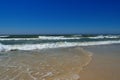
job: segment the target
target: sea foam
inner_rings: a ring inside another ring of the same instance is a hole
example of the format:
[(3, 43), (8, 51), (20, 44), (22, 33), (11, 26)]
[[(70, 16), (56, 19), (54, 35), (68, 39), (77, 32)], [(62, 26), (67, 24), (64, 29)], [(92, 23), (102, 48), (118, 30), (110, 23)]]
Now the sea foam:
[(89, 37), (87, 38), (94, 39), (99, 39), (110, 38), (114, 38), (112, 39), (116, 38), (120, 38), (119, 34), (118, 36), (114, 35), (106, 35), (108, 36), (98, 35), (100, 36), (93, 37)]
[(87, 46), (96, 45), (100, 45), (111, 44), (120, 43), (120, 40), (115, 40), (113, 41), (101, 41), (87, 42), (61, 42), (47, 43), (32, 44), (20, 44), (8, 45), (0, 44), (0, 51), (4, 51), (19, 50), (37, 50), (41, 49), (56, 48), (67, 47), (82, 46)]
[(7, 41), (12, 40), (16, 41), (21, 40), (65, 40), (78, 39), (82, 39), (79, 37), (71, 37), (57, 36), (40, 36), (37, 38), (6, 38), (0, 37), (0, 41)]

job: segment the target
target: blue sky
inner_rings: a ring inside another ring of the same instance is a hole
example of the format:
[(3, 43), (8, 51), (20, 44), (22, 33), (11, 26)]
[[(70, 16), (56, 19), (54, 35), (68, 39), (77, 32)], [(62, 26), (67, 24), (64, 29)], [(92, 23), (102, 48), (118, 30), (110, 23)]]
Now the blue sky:
[(120, 33), (120, 1), (118, 0), (0, 0), (0, 34), (44, 34), (63, 34), (84, 33)]

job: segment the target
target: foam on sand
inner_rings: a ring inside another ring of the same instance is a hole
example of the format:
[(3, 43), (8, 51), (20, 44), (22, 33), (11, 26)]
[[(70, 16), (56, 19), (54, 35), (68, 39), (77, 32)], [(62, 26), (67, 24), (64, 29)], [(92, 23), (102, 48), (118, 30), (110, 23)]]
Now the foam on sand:
[(27, 80), (78, 80), (80, 78), (79, 73), (82, 69), (85, 66), (90, 62), (91, 58), (90, 53), (87, 52), (80, 48), (61, 48), (57, 49), (52, 49), (36, 51), (13, 51), (8, 53), (4, 52), (2, 53), (5, 55), (1, 56), (0, 67), (0, 80), (24, 80), (22, 79)]

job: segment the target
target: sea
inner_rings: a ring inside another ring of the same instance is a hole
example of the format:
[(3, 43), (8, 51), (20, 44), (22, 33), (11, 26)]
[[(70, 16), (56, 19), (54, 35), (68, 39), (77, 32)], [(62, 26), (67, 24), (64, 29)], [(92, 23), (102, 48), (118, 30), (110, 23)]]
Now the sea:
[(118, 44), (120, 44), (120, 35), (112, 35), (108, 34), (110, 35), (5, 35), (0, 36), (0, 80), (78, 80), (81, 78), (79, 74), (83, 69), (83, 68), (89, 64), (92, 59), (92, 55), (94, 54), (80, 47), (105, 45)]
[(120, 35), (41, 35), (43, 36), (39, 35), (8, 35), (4, 36), (0, 36), (0, 52), (5, 51), (20, 50), (38, 50), (43, 49), (54, 48), (67, 47), (82, 46), (100, 45), (109, 44), (113, 44), (120, 43)]

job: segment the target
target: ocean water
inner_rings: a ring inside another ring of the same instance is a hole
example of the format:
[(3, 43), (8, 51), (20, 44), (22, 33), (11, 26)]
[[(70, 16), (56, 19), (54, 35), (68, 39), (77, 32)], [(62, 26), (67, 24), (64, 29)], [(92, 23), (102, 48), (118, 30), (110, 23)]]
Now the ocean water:
[(119, 44), (120, 42), (120, 35), (56, 35), (31, 35), (9, 35), (7, 36), (0, 36), (0, 80), (78, 80), (80, 77), (79, 73), (83, 68), (85, 66), (91, 61), (92, 57), (92, 53), (88, 52), (78, 46), (85, 46), (98, 45)]
[(47, 36), (43, 35), (42, 36), (38, 35), (10, 35), (8, 36), (0, 36), (0, 51), (4, 51), (19, 50), (38, 50), (43, 49), (54, 48), (67, 47), (82, 46), (98, 45), (111, 44), (113, 44), (120, 43), (120, 35), (56, 35), (58, 36), (54, 35), (45, 35)]

